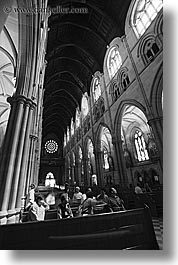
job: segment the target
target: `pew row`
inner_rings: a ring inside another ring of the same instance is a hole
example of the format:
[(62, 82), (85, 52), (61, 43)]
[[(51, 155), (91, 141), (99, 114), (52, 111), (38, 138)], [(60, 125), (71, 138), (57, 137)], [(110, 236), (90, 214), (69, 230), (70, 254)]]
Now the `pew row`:
[(102, 250), (106, 249), (110, 250), (133, 249), (155, 250), (159, 249), (157, 242), (149, 210), (146, 206), (142, 208), (113, 213), (99, 214), (81, 217), (76, 217), (68, 219), (54, 220), (49, 220), (37, 222), (32, 222), (3, 225), (0, 226), (0, 249), (10, 249), (17, 250), (32, 249), (36, 250), (45, 249), (73, 249), (86, 250), (90, 249), (97, 250)]

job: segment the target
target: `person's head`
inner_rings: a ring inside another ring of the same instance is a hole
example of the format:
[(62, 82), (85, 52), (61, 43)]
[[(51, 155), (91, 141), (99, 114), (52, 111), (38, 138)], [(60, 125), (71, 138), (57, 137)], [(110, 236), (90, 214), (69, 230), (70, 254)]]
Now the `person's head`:
[(40, 206), (41, 206), (43, 202), (43, 197), (40, 195), (38, 195), (35, 200), (39, 207)]
[(61, 197), (61, 203), (65, 205), (68, 203), (68, 202), (65, 196), (63, 194)]
[(92, 189), (89, 187), (87, 190), (87, 192), (92, 192)]
[(93, 198), (93, 192), (91, 191), (87, 191), (86, 193), (86, 197), (89, 198)]
[(75, 192), (78, 192), (76, 193), (80, 192), (80, 187), (77, 186), (75, 189)]
[(116, 189), (112, 187), (110, 190), (111, 195), (115, 196), (116, 194), (117, 196), (117, 190)]

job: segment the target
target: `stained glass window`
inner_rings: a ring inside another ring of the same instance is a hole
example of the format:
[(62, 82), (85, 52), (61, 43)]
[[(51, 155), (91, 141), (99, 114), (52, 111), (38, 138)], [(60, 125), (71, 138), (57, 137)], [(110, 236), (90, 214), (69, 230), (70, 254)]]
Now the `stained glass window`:
[(45, 144), (45, 148), (46, 152), (51, 154), (57, 152), (58, 148), (58, 145), (56, 141), (52, 140), (48, 140)]
[(66, 146), (67, 140), (65, 132), (64, 135), (64, 148)]
[(158, 13), (161, 9), (163, 5), (163, 0), (137, 0), (133, 9), (131, 20), (132, 26), (138, 38), (142, 35), (143, 35), (146, 30), (157, 15)]
[(82, 111), (84, 117), (88, 114), (89, 108), (87, 94), (86, 92), (83, 96), (82, 101), (81, 107)]
[(70, 134), (69, 127), (67, 127), (67, 142), (69, 142), (70, 138)]
[(73, 117), (71, 120), (71, 136), (75, 135), (74, 134), (74, 126)]
[(80, 125), (80, 113), (78, 108), (77, 107), (76, 112), (75, 123), (77, 129)]
[(115, 47), (113, 47), (110, 51), (108, 55), (107, 62), (107, 67), (110, 79), (112, 79), (115, 75), (121, 66), (122, 64), (122, 60), (119, 52), (117, 48)]
[(138, 161), (144, 161), (149, 160), (148, 152), (146, 148), (146, 145), (145, 140), (142, 134), (142, 132), (137, 130), (135, 133), (135, 138), (134, 136), (135, 145), (137, 156)]
[(98, 78), (95, 78), (93, 84), (93, 94), (94, 102), (96, 102), (101, 95), (101, 89), (100, 82)]

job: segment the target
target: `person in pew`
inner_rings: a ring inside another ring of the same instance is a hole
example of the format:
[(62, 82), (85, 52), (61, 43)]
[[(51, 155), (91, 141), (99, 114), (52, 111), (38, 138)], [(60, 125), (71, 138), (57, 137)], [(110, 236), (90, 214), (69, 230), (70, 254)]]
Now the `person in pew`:
[(112, 187), (110, 190), (109, 205), (111, 209), (115, 212), (118, 211), (122, 211), (126, 210), (124, 205), (124, 201), (117, 195), (117, 193), (116, 189)]
[(97, 201), (101, 201), (108, 204), (109, 202), (109, 198), (107, 194), (106, 193), (105, 189), (101, 189), (100, 192), (101, 193), (97, 196), (96, 200), (97, 198)]
[(80, 216), (90, 215), (94, 214), (93, 207), (97, 204), (97, 200), (95, 199), (93, 199), (93, 192), (91, 191), (87, 191), (86, 194), (86, 198), (81, 204), (79, 207), (78, 214)]
[(32, 205), (29, 210), (28, 217), (28, 221), (43, 221), (45, 217), (45, 212), (50, 209), (49, 208), (48, 204), (46, 203), (41, 195), (38, 195), (35, 200), (35, 201)]
[[(110, 206), (110, 203), (108, 195), (107, 196), (106, 191), (104, 188), (100, 190), (100, 194), (98, 195), (96, 199), (97, 199), (98, 203), (99, 201), (100, 203), (99, 207), (103, 206), (102, 212), (104, 213), (108, 212), (112, 212), (113, 211)], [(98, 211), (97, 210), (97, 205), (95, 210), (94, 208), (94, 212)]]
[(83, 195), (80, 191), (80, 187), (76, 186), (78, 187), (75, 187), (75, 191), (73, 195), (73, 198), (71, 199), (76, 200), (80, 200), (82, 203), (83, 197)]
[(74, 217), (73, 216), (73, 214), (68, 201), (64, 195), (62, 195), (61, 198), (61, 202), (58, 206), (57, 211), (57, 215), (59, 219), (68, 218)]

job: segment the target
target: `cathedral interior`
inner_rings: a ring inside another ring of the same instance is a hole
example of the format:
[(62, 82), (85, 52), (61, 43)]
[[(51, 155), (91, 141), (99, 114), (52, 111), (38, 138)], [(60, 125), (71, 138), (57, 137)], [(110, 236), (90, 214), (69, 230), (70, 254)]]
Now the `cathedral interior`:
[(26, 196), (32, 183), (36, 185), (36, 192), (44, 195), (52, 189), (61, 190), (67, 182), (72, 193), (77, 185), (84, 193), (89, 186), (94, 192), (104, 187), (107, 191), (112, 187), (116, 187), (118, 193), (124, 200), (128, 209), (134, 208), (134, 189), (138, 182), (146, 195), (145, 184), (149, 185), (151, 191), (147, 202), (150, 208), (153, 217), (162, 217), (163, 167), (163, 12), (163, 0), (157, 0), (32, 0), (28, 1), (18, 0), (1, 0), (0, 5), (0, 225), (7, 225), (19, 223), (20, 214), (24, 206)]

